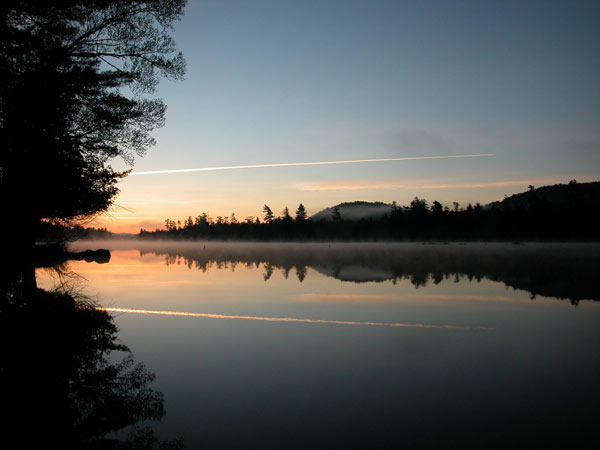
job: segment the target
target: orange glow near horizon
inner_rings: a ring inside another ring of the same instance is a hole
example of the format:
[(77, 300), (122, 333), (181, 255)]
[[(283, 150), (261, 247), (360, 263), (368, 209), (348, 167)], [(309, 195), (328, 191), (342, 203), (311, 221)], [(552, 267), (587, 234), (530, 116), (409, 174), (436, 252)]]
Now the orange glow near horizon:
[(462, 205), (478, 202), (484, 204), (501, 199), (505, 196), (525, 191), (528, 185), (539, 186), (566, 183), (573, 179), (584, 182), (595, 181), (599, 177), (566, 175), (552, 177), (519, 179), (481, 180), (481, 177), (468, 180), (445, 178), (421, 178), (398, 180), (380, 179), (316, 180), (310, 181), (267, 183), (256, 179), (228, 182), (211, 179), (195, 180), (199, 187), (189, 188), (187, 178), (195, 174), (172, 174), (157, 177), (147, 176), (127, 178), (120, 183), (121, 193), (112, 209), (89, 222), (88, 226), (107, 229), (115, 233), (138, 233), (141, 228), (151, 231), (165, 228), (165, 219), (185, 221), (189, 216), (193, 218), (205, 212), (214, 220), (219, 216), (230, 219), (233, 212), (239, 222), (249, 218), (263, 217), (263, 205), (267, 203), (278, 216), (286, 205), (293, 214), (299, 203), (303, 203), (310, 215), (342, 202), (365, 201), (380, 201), (388, 203), (395, 201), (401, 205), (408, 204), (416, 196), (432, 201), (436, 200), (449, 207), (456, 200)]
[[(390, 280), (384, 283), (345, 284), (310, 267), (305, 276), (310, 279), (310, 283), (301, 283), (297, 277), (296, 268), (291, 268), (287, 273), (281, 268), (271, 266), (272, 276), (265, 280), (265, 274), (269, 268), (266, 262), (215, 261), (208, 259), (199, 266), (196, 261), (161, 253), (152, 253), (152, 243), (142, 243), (140, 249), (131, 249), (132, 242), (124, 241), (98, 242), (98, 246), (111, 247), (111, 261), (106, 264), (88, 263), (84, 261), (71, 261), (67, 269), (78, 275), (69, 282), (101, 288), (104, 307), (163, 312), (168, 315), (185, 315), (202, 317), (223, 316), (214, 318), (237, 318), (252, 320), (249, 316), (264, 317), (257, 314), (238, 314), (227, 317), (230, 304), (249, 305), (254, 302), (270, 304), (284, 302), (298, 305), (339, 304), (355, 305), (396, 304), (440, 307), (451, 304), (455, 307), (490, 302), (532, 304), (529, 294), (522, 291), (505, 291), (504, 285), (488, 280), (482, 280), (471, 287), (471, 293), (467, 295), (460, 289), (460, 285), (450, 281), (438, 284), (430, 284), (416, 290), (409, 280), (396, 280), (396, 285)], [(53, 289), (62, 280), (53, 277), (51, 270), (38, 269), (38, 285), (45, 289)], [(179, 314), (168, 301), (173, 286), (177, 286), (181, 301), (176, 307), (185, 309)], [(558, 304), (555, 299), (538, 296), (535, 303)], [(88, 249), (89, 243), (77, 242), (72, 250)], [(206, 247), (209, 251), (223, 244), (207, 242)], [(129, 299), (126, 304), (113, 304), (114, 299)], [(217, 299), (221, 292), (227, 292), (226, 298)], [(176, 244), (172, 249), (174, 255), (179, 252)], [(292, 317), (289, 321), (308, 321), (303, 318), (296, 320)], [(203, 244), (196, 244), (200, 250)]]

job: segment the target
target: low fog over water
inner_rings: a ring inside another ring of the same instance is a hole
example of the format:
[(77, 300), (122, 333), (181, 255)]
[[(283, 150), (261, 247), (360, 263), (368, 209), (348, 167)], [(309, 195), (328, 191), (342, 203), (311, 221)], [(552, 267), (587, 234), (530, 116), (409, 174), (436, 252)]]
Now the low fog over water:
[[(600, 359), (598, 353), (600, 310), (597, 270), (600, 265), (600, 244), (476, 243), (266, 243), (111, 240), (74, 242), (72, 250), (109, 248), (110, 259), (69, 261), (64, 267), (78, 273), (102, 310), (110, 312), (119, 328), (119, 337), (156, 377), (155, 389), (164, 394), (166, 415), (156, 427), (157, 436), (166, 439), (182, 438), (187, 448), (280, 448), (283, 441), (286, 448), (375, 449), (404, 448), (488, 448), (495, 447), (566, 448), (597, 448)], [(40, 285), (52, 285), (52, 280), (40, 270)]]
[(537, 295), (567, 299), (575, 304), (580, 300), (600, 300), (600, 288), (595, 278), (600, 262), (600, 244), (590, 243), (530, 243), (522, 244), (488, 243), (449, 244), (437, 243), (280, 243), (231, 242), (131, 241), (111, 240), (107, 241), (80, 241), (73, 244), (73, 249), (104, 248), (115, 250), (136, 249), (142, 254), (164, 255), (166, 264), (182, 262), (189, 267), (204, 270), (212, 264), (229, 263), (264, 265), (268, 276), (269, 271), (278, 270), (287, 274), (293, 269), (302, 276), (308, 266), (326, 275), (348, 282), (361, 282), (409, 279), (415, 287), (438, 283), (449, 278), (487, 279), (504, 283), (508, 287), (525, 290), (533, 297)]

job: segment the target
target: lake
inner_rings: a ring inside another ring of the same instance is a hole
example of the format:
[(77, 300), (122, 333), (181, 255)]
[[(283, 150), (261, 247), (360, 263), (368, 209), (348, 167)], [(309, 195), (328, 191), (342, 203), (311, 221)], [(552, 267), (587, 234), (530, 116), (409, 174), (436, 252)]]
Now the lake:
[[(356, 244), (288, 244), (109, 241), (74, 243), (73, 249), (109, 248), (112, 256), (108, 263), (69, 261), (67, 282), (75, 284), (115, 317), (121, 341), (157, 376), (152, 386), (164, 394), (166, 417), (150, 425), (165, 439), (181, 437), (188, 449), (306, 448), (325, 449), (351, 448), (378, 449), (516, 446), (596, 449), (600, 399), (600, 289), (598, 281), (600, 250), (599, 244), (418, 244), (396, 243)], [(37, 269), (38, 286), (49, 289), (61, 281), (52, 271)]]

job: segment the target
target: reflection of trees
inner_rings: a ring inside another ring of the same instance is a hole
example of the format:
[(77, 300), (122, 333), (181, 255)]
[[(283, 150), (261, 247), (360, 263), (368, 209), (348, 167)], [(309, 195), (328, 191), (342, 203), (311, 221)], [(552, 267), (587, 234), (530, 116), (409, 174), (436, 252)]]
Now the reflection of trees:
[(2, 428), (15, 437), (21, 448), (48, 448), (56, 444), (60, 448), (128, 449), (143, 448), (182, 448), (179, 442), (159, 442), (150, 429), (132, 430), (124, 440), (118, 440), (113, 433), (146, 420), (159, 420), (164, 414), (163, 395), (149, 387), (155, 376), (143, 364), (135, 362), (128, 348), (117, 341), (117, 328), (111, 316), (88, 301), (76, 299), (68, 293), (50, 292), (35, 288), (23, 288), (23, 277), (3, 278), (0, 288), (0, 331), (2, 339), (0, 361), (0, 378), (3, 406), (8, 416)]
[[(528, 244), (524, 245), (494, 244), (445, 245), (441, 244), (420, 245), (416, 244), (346, 244), (324, 245), (304, 243), (300, 244), (211, 244), (208, 248), (193, 244), (179, 245), (152, 243), (153, 254), (166, 255), (167, 260), (183, 259), (188, 264), (193, 261), (195, 266), (204, 268), (227, 262), (235, 262), (250, 267), (265, 265), (265, 281), (271, 277), (271, 267), (280, 270), (287, 277), (293, 267), (300, 281), (304, 280), (307, 268), (311, 267), (327, 275), (345, 281), (359, 282), (407, 279), (416, 287), (426, 286), (430, 282), (438, 284), (445, 279), (478, 281), (485, 279), (504, 283), (508, 287), (528, 291), (533, 299), (536, 295), (568, 299), (576, 305), (580, 299), (600, 300), (600, 287), (596, 281), (596, 268), (600, 266), (600, 244)], [(363, 273), (357, 273), (356, 266), (363, 267)]]
[(272, 275), (274, 271), (274, 269), (273, 265), (269, 263), (265, 263), (264, 265), (264, 269), (265, 271), (263, 277), (264, 281), (268, 281)]
[(301, 282), (305, 279), (307, 272), (307, 266), (296, 265), (296, 274), (299, 281)]

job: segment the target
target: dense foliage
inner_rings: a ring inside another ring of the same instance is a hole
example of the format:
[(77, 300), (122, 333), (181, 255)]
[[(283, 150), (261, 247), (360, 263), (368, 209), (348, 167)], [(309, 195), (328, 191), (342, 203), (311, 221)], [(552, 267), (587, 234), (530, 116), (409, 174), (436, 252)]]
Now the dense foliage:
[(135, 155), (142, 155), (154, 142), (150, 132), (164, 123), (165, 106), (160, 99), (150, 98), (161, 76), (181, 80), (186, 66), (181, 54), (176, 52), (170, 34), (173, 22), (182, 15), (185, 0), (61, 0), (50, 2), (35, 0), (6, 0), (0, 8), (0, 137), (2, 144), (0, 160), (0, 191), (5, 202), (5, 211), (21, 221), (20, 234), (33, 239), (41, 220), (51, 220), (72, 223), (106, 210), (112, 203), (118, 191), (115, 183), (128, 173), (113, 170), (109, 162), (117, 156), (132, 164)]

